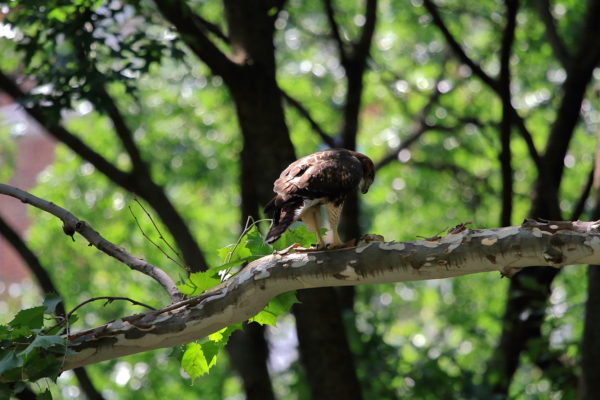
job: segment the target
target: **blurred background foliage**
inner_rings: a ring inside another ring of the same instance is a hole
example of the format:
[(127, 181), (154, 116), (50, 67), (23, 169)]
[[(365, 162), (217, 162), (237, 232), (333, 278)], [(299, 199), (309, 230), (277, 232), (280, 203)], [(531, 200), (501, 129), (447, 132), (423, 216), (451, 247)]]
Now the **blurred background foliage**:
[[(163, 186), (205, 253), (209, 265), (218, 263), (217, 249), (235, 241), (240, 231), (239, 153), (243, 145), (232, 100), (224, 82), (195, 57), (149, 1), (27, 1), (0, 2), (4, 20), (0, 25), (0, 69), (32, 78), (38, 87), (29, 101), (43, 102), (66, 122), (66, 127), (118, 167), (130, 168), (130, 159), (115, 138), (99, 88), (105, 86), (124, 114), (155, 181)], [(388, 240), (413, 240), (420, 236), (432, 236), (459, 223), (472, 220), (471, 228), (498, 227), (501, 207), (500, 144), (498, 129), (503, 107), (498, 96), (453, 56), (420, 0), (405, 2), (379, 1), (378, 20), (365, 75), (357, 148), (377, 162), (404, 143), (435, 91), (440, 92), (421, 122), (428, 127), (418, 140), (378, 170), (372, 189), (362, 198), (361, 230), (381, 234)], [(357, 287), (354, 314), (345, 320), (365, 398), (482, 398), (483, 371), (500, 334), (508, 281), (493, 273), (448, 279)], [(288, 0), (275, 21), (277, 82), (285, 92), (300, 102), (324, 131), (335, 137), (342, 122), (346, 80), (321, 0)], [(57, 145), (55, 162), (42, 172), (32, 193), (62, 206), (88, 222), (106, 238), (181, 278), (184, 272), (144, 239), (131, 213), (136, 215), (144, 231), (155, 238), (157, 233), (130, 193), (118, 187), (63, 145)], [(101, 255), (78, 236), (74, 242), (64, 235), (56, 218), (31, 208), (27, 242), (52, 276), (69, 309), (92, 296), (124, 295), (159, 308), (169, 300), (154, 282)], [(243, 399), (242, 385), (223, 355), (209, 375), (197, 379), (193, 386), (180, 368), (180, 347), (134, 355), (86, 367), (93, 381), (105, 399), (197, 399)], [(534, 1), (523, 1), (519, 10), (512, 62), (512, 103), (522, 116), (540, 150), (548, 138), (549, 124), (554, 120), (565, 72), (550, 48)], [(445, 22), (469, 55), (491, 75), (498, 74), (500, 42), (505, 17), (502, 1), (438, 1)], [(566, 267), (555, 280), (542, 333), (576, 370), (583, 325), (586, 280), (583, 266)], [(572, 212), (592, 167), (598, 126), (598, 99), (588, 95), (581, 110), (582, 119), (564, 161), (566, 170), (562, 183), (560, 207), (567, 217)], [(293, 317), (268, 330), (271, 352), (269, 365), (276, 396), (290, 400), (310, 397), (296, 348)], [(514, 133), (511, 143), (514, 183), (512, 223), (518, 224), (528, 215), (536, 173), (523, 139)], [(525, 360), (514, 378), (508, 395), (514, 399), (569, 398), (569, 392), (547, 378), (534, 364)], [(286, 105), (285, 116), (297, 157), (328, 147), (296, 108)], [(586, 2), (562, 0), (552, 2), (552, 13), (567, 47), (575, 45)], [(115, 302), (104, 308), (95, 303), (80, 310), (77, 330), (140, 311), (126, 302)], [(343, 38), (357, 38), (365, 21), (363, 1), (337, 1), (336, 14)], [(0, 129), (0, 182), (10, 179), (12, 154), (19, 139), (5, 123)], [(226, 31), (221, 2), (197, 0), (187, 2), (193, 10)], [(84, 398), (71, 372), (65, 372), (51, 389), (59, 399)], [(38, 290), (26, 290), (18, 307), (37, 305), (43, 297)], [(88, 69), (75, 58), (78, 51), (93, 52), (96, 66)], [(78, 35), (82, 49), (72, 49), (71, 35)], [(6, 323), (16, 311), (15, 304), (0, 319)], [(600, 69), (595, 70), (592, 85), (600, 82)], [(214, 40), (224, 50), (227, 44)]]

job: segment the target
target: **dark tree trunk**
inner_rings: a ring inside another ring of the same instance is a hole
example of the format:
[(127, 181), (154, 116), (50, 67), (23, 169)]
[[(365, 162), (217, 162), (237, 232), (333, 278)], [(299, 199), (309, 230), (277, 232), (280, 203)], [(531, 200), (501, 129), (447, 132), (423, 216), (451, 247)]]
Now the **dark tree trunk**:
[[(533, 206), (530, 213), (532, 217), (554, 220), (562, 219), (559, 204), (559, 190), (564, 169), (564, 158), (578, 122), (580, 108), (594, 69), (600, 61), (600, 46), (598, 40), (600, 36), (600, 26), (597, 22), (597, 17), (600, 13), (600, 0), (589, 0), (579, 45), (569, 65), (567, 72), (567, 78), (563, 85), (563, 94), (555, 121), (552, 126), (535, 189)], [(522, 351), (526, 349), (532, 350), (534, 341), (542, 343), (541, 325), (544, 320), (546, 307), (551, 291), (551, 285), (559, 270), (544, 267), (537, 267), (524, 270), (511, 280), (503, 321), (503, 330), (499, 343), (490, 360), (485, 380), (495, 394), (506, 396), (513, 376), (518, 366)], [(539, 357), (544, 357), (548, 352), (543, 350), (543, 354), (532, 353), (532, 358), (537, 362)]]
[(301, 303), (294, 307), (294, 314), (296, 318), (300, 353), (307, 375), (313, 400), (326, 399), (362, 399), (361, 388), (357, 377), (352, 355), (349, 348), (340, 311), (340, 307), (335, 291), (331, 288), (320, 288), (318, 289), (302, 290), (298, 292), (298, 297)]
[(256, 399), (267, 400), (275, 398), (271, 385), (267, 368), (268, 352), (267, 342), (265, 340), (263, 327), (255, 323), (245, 325), (244, 331), (237, 331), (231, 337), (228, 344), (228, 349), (232, 365), (240, 374), (243, 378), (243, 384), (246, 395), (246, 399)]
[(585, 311), (584, 328), (581, 356), (581, 362), (582, 372), (580, 381), (579, 396), (580, 400), (592, 400), (597, 399), (600, 392), (600, 379), (598, 379), (598, 373), (600, 366), (600, 266), (596, 265), (591, 265), (588, 269), (588, 280), (587, 299)]

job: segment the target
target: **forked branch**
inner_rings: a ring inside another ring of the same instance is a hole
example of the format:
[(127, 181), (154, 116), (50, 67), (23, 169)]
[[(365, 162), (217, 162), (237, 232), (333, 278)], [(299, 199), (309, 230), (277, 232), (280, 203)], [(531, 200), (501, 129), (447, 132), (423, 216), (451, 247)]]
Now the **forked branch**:
[(29, 193), (9, 185), (4, 184), (0, 184), (0, 193), (18, 199), (24, 203), (28, 204), (47, 212), (59, 218), (63, 223), (63, 230), (67, 235), (72, 236), (77, 232), (86, 239), (90, 244), (106, 254), (135, 270), (149, 276), (155, 280), (166, 290), (170, 297), (172, 302), (180, 301), (183, 297), (175, 285), (174, 281), (160, 268), (130, 254), (122, 248), (108, 241), (97, 232), (85, 221), (79, 219), (68, 211), (48, 201), (35, 196)]

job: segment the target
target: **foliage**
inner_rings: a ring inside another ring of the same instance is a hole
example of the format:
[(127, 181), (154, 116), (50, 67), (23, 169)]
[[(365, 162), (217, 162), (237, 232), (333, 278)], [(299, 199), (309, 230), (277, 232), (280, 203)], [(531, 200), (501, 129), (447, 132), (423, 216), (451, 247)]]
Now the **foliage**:
[[(65, 338), (61, 334), (64, 330), (60, 325), (44, 329), (44, 315), (54, 314), (56, 306), (60, 300), (52, 297), (44, 305), (19, 311), (13, 319), (6, 325), (0, 325), (0, 386), (0, 393), (8, 394), (7, 397), (12, 393), (16, 394), (22, 390), (24, 385), (21, 381), (35, 381), (45, 378), (55, 380), (60, 372), (63, 357), (68, 352)], [(41, 398), (51, 398), (50, 392), (46, 392)]]
[[(272, 246), (265, 243), (257, 225), (259, 221), (250, 223), (236, 243), (221, 248), (218, 252), (224, 264), (206, 271), (192, 274), (178, 287), (185, 295), (199, 295), (216, 285), (223, 279), (227, 279), (231, 268), (241, 264), (245, 264), (270, 254), (277, 248), (285, 248), (296, 243), (309, 243), (316, 238), (303, 226), (299, 226), (294, 229), (290, 229)], [(182, 367), (193, 380), (209, 372), (210, 368), (216, 364), (218, 354), (223, 350), (230, 336), (235, 330), (242, 329), (242, 324), (233, 324), (211, 335), (200, 343), (194, 342), (187, 345), (182, 360)], [(293, 291), (279, 295), (269, 301), (263, 310), (253, 317), (247, 321), (261, 324), (275, 326), (278, 317), (288, 312), (291, 306), (298, 301)]]
[[(71, 109), (64, 125), (114, 164), (125, 169), (132, 166), (106, 115), (104, 87), (124, 113), (144, 159), (151, 164), (152, 176), (166, 191), (206, 252), (209, 271), (181, 279), (180, 289), (192, 296), (220, 282), (220, 273), (296, 241), (305, 246), (313, 242), (303, 226), (289, 232), (272, 248), (262, 247), (256, 227), (220, 253), (213, 250), (238, 238), (240, 191), (238, 154), (243, 146), (231, 95), (221, 80), (180, 44), (180, 37), (148, 1), (51, 0), (0, 1), (1, 14), (11, 11), (0, 23), (1, 69), (20, 72), (32, 78), (36, 100), (43, 100), (51, 116)], [(437, 88), (443, 92), (424, 117), (429, 131), (388, 165), (377, 171), (376, 181), (362, 202), (361, 229), (397, 240), (433, 235), (462, 221), (474, 221), (474, 228), (498, 225), (501, 187), (498, 126), (502, 113), (499, 98), (451, 54), (420, 1), (399, 2), (379, 1), (379, 18), (365, 81), (357, 149), (379, 160), (408, 140), (419, 114)], [(492, 274), (444, 280), (356, 288), (355, 309), (347, 312), (346, 324), (367, 398), (438, 398), (446, 396), (477, 397), (487, 357), (497, 342), (508, 280)], [(277, 83), (304, 106), (325, 131), (334, 136), (342, 123), (346, 81), (320, 0), (288, 1), (276, 22)], [(242, 387), (225, 360), (215, 360), (230, 331), (202, 342), (179, 348), (136, 355), (88, 367), (92, 380), (114, 398), (223, 398), (237, 395)], [(175, 275), (183, 273), (144, 239), (126, 209), (134, 197), (62, 146), (57, 146), (56, 162), (42, 173), (33, 193), (68, 208), (112, 241)], [(114, 294), (115, 287), (132, 298), (157, 306), (169, 301), (153, 282), (86, 247), (81, 239), (65, 238), (53, 216), (29, 209), (32, 222), (27, 243), (37, 253), (71, 306), (93, 296)], [(559, 101), (566, 72), (553, 55), (534, 1), (524, 1), (520, 10), (511, 68), (514, 106), (525, 119), (538, 150), (544, 147)], [(505, 12), (501, 2), (449, 0), (437, 3), (450, 29), (473, 59), (488, 73), (496, 75)], [(582, 328), (585, 270), (569, 267), (555, 281), (543, 333), (551, 348), (570, 363), (576, 363)], [(581, 110), (583, 120), (565, 159), (566, 173), (561, 185), (561, 208), (568, 219), (592, 167), (599, 108), (598, 98), (588, 96)], [(529, 214), (531, 189), (537, 176), (525, 143), (514, 131), (511, 144), (515, 182), (513, 224)], [(530, 362), (518, 370), (509, 394), (514, 398), (559, 397), (564, 393), (559, 383), (549, 381), (537, 366)], [(568, 1), (552, 3), (558, 31), (569, 49), (576, 45), (585, 2)], [(286, 106), (286, 121), (298, 156), (323, 148), (324, 144), (297, 109)], [(289, 363), (272, 375), (284, 398), (307, 398), (308, 392), (300, 365), (288, 341)], [(362, 2), (336, 2), (338, 20), (344, 38), (356, 38), (362, 25)], [(8, 181), (12, 170), (17, 124), (0, 127), (0, 180)], [(86, 309), (79, 322), (84, 328), (137, 311), (126, 303), (115, 303), (109, 308)], [(190, 1), (190, 6), (223, 30), (225, 20), (220, 2)], [(74, 398), (74, 376), (65, 372), (53, 397)], [(211, 370), (190, 390), (188, 377), (177, 373), (181, 359), (189, 377)], [(34, 342), (32, 330), (23, 333), (19, 354)], [(4, 320), (3, 334), (11, 335), (24, 329)], [(33, 348), (30, 354), (53, 354), (60, 346)], [(263, 323), (282, 310), (275, 304), (271, 313), (258, 317)], [(144, 232), (154, 232), (149, 220), (139, 219)], [(27, 308), (39, 302), (28, 290)], [(82, 62), (81, 54), (88, 54), (93, 63)], [(20, 363), (9, 355), (8, 366)], [(597, 71), (592, 85), (597, 85), (600, 77)], [(10, 39), (7, 25), (16, 30)]]

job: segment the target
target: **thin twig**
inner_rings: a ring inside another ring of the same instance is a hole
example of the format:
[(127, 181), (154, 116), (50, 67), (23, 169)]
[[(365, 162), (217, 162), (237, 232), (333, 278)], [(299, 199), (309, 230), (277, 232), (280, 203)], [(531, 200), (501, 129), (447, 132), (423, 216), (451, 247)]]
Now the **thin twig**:
[[(261, 222), (267, 221), (271, 221), (271, 219), (261, 219), (254, 221), (253, 216), (248, 216), (245, 226), (244, 230), (238, 238), (232, 250), (228, 254), (226, 260), (226, 264), (230, 262), (234, 252), (240, 244), (243, 237), (248, 233), (250, 229), (256, 225)], [(231, 272), (232, 267), (229, 267), (222, 276), (222, 280)]]
[(155, 310), (157, 309), (146, 304), (139, 302), (127, 297), (117, 296), (100, 296), (98, 297), (94, 297), (87, 300), (81, 303), (74, 308), (68, 313), (66, 317), (67, 321), (69, 321), (73, 313), (83, 306), (94, 301), (101, 300), (107, 300), (104, 306), (116, 300), (122, 300), (131, 302), (132, 304), (145, 307), (151, 310)]
[[(159, 239), (163, 241), (174, 254), (178, 257), (181, 262), (184, 262), (181, 256), (177, 250), (169, 243), (163, 235), (152, 216), (139, 200), (135, 197), (134, 200), (140, 207), (145, 213), (151, 222), (156, 231), (159, 235)], [(131, 208), (129, 206), (130, 211), (143, 235), (149, 240), (166, 256), (172, 261), (176, 263), (179, 266), (186, 270), (190, 269), (179, 262), (173, 259), (147, 236), (141, 227), (138, 221)]]
[(155, 280), (166, 290), (170, 297), (172, 302), (180, 301), (184, 296), (177, 288), (173, 280), (160, 268), (132, 255), (122, 248), (108, 241), (97, 232), (85, 221), (79, 219), (68, 211), (46, 200), (37, 197), (27, 192), (12, 186), (4, 184), (0, 184), (0, 194), (8, 195), (49, 213), (59, 218), (63, 223), (63, 231), (68, 235), (72, 237), (77, 232), (86, 239), (90, 244), (106, 254), (116, 259), (130, 268), (149, 276)]
[(335, 18), (335, 13), (334, 8), (332, 2), (334, 0), (325, 0), (324, 2), (326, 14), (327, 16), (331, 31), (331, 34), (337, 46), (341, 62), (343, 65), (347, 63), (348, 57), (345, 47), (344, 41), (341, 36), (340, 28)]

